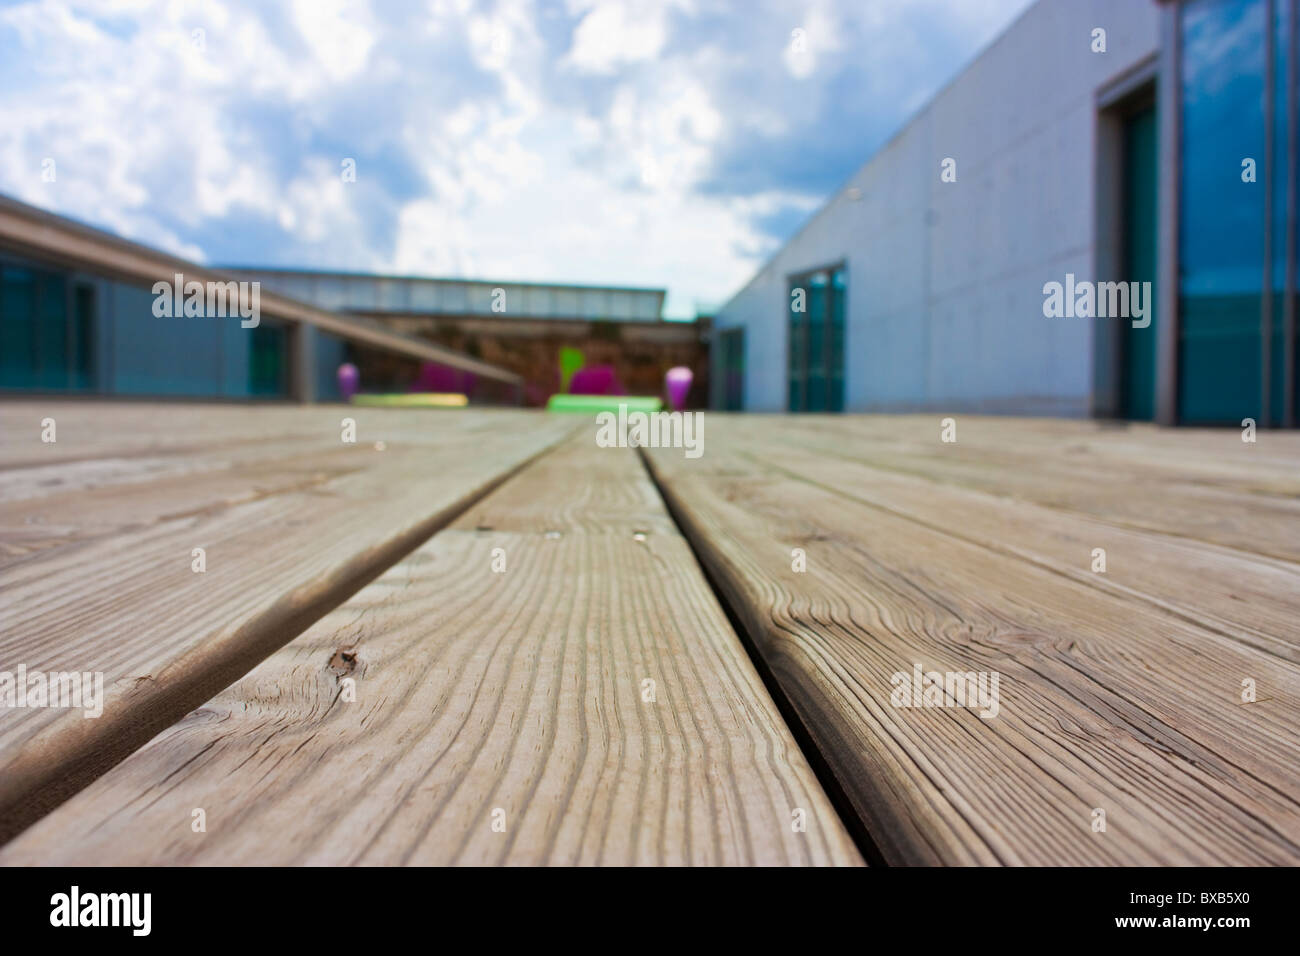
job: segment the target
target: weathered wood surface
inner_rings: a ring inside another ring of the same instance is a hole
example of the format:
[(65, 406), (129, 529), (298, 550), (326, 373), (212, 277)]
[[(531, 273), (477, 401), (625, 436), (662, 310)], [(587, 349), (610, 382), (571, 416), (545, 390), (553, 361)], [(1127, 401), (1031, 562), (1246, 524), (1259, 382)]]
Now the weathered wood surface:
[[(958, 418), (958, 444), (940, 443), (939, 418), (728, 418), (712, 417), (704, 458), (692, 461), (667, 448), (645, 454), (685, 529), (887, 860), (900, 863), (1225, 864), (1300, 862), (1300, 669), (1295, 662), (1299, 568), (1285, 557), (1300, 549), (1295, 497), (1300, 483), (1300, 436), (1261, 432), (1259, 446), (1241, 448), (1238, 432), (1111, 431), (1086, 423)], [(894, 707), (892, 676), (927, 671), (999, 673), (998, 715), (985, 719), (969, 707)], [(1092, 573), (1092, 547), (1107, 548), (1108, 571)], [(806, 551), (807, 571), (792, 570), (793, 548)], [(1244, 679), (1257, 685), (1257, 701), (1242, 701)]]
[[(108, 671), (111, 709), (98, 721), (47, 710), (0, 712), (0, 829), (32, 821), (157, 732), (147, 745), (0, 851), (0, 862), (858, 862), (858, 857), (632, 454), (593, 448), (588, 429), (471, 506), (492, 485), (581, 424), (527, 413), (0, 404), (0, 665)], [(908, 863), (1300, 863), (1300, 435), (1262, 431), (1251, 446), (1238, 433), (957, 416), (957, 443), (941, 443), (939, 416), (712, 417), (702, 460), (669, 448), (645, 454), (687, 533), (851, 805), (887, 860)], [(998, 716), (984, 719), (972, 707), (896, 708), (892, 675), (925, 670), (999, 674)], [(458, 521), (288, 644), (319, 616), (458, 513)], [(338, 442), (342, 414), (361, 425), (356, 447)], [(59, 444), (39, 444), (39, 419), (58, 419)], [(190, 572), (190, 548), (207, 547), (208, 572)], [(790, 829), (793, 809), (807, 811), (807, 833)], [(356, 679), (357, 702), (340, 700), (344, 678)], [(205, 835), (189, 828), (198, 807), (208, 814)], [(642, 680), (656, 680), (656, 702), (641, 701)], [(792, 570), (792, 548), (806, 551), (807, 572)], [(1093, 548), (1105, 548), (1107, 571), (1093, 572)], [(493, 548), (503, 548), (507, 571), (492, 573)]]
[[(1133, 597), (1294, 662), (1300, 662), (1300, 565), (1247, 550), (1219, 545), (1185, 535), (1161, 533), (1111, 517), (1098, 505), (1089, 511), (1061, 510), (1047, 505), (879, 467), (854, 438), (855, 419), (846, 419), (843, 427), (782, 432), (779, 448), (741, 420), (733, 430), (735, 438), (748, 437), (748, 456), (866, 503), (1104, 590)], [(1241, 497), (1240, 511), (1252, 515), (1252, 489), (1264, 484), (1300, 499), (1300, 441), (1271, 433), (1267, 439), (1284, 438), (1294, 449), (1290, 457), (1225, 446), (1250, 463), (1226, 489)], [(1179, 473), (1133, 480), (1131, 493), (1161, 499), (1169, 495), (1171, 483), (1198, 481), (1197, 467), (1222, 474), (1226, 469), (1222, 433), (1181, 432)], [(1121, 467), (1153, 469), (1141, 457), (1141, 446), (1114, 429), (1087, 425), (1101, 437), (1086, 445), (1077, 434), (1080, 423), (1062, 422), (1063, 446), (1097, 451), (1090, 461), (1073, 466), (1076, 474), (1095, 474), (1100, 482), (1114, 482), (1115, 466), (1107, 463), (1125, 452), (1139, 460)], [(1001, 447), (1016, 440), (1014, 428), (1002, 425), (1003, 433), (985, 431), (988, 443)], [(1107, 573), (1092, 571), (1096, 547), (1105, 550)], [(1187, 455), (1187, 449), (1207, 437), (1211, 445), (1199, 459)], [(1300, 533), (1300, 518), (1284, 519), (1277, 531)], [(1021, 485), (1034, 481), (1023, 464), (1016, 467)], [(1158, 449), (1147, 457), (1159, 462), (1163, 456)], [(1177, 514), (1185, 503), (1167, 505)]]
[[(574, 422), (523, 412), (439, 412), (372, 409), (23, 403), (0, 407), (4, 428), (0, 451), (0, 595), (5, 624), (0, 632), (0, 670), (103, 671), (106, 700), (102, 717), (88, 719), (79, 711), (49, 708), (0, 708), (0, 839), (9, 837), (239, 676), (402, 556), (517, 468), (571, 432)], [(42, 444), (39, 422), (48, 415), (57, 421), (57, 443)], [(357, 421), (357, 443), (342, 442), (343, 417)], [(206, 549), (206, 571), (193, 572), (193, 548)]]
[[(860, 858), (632, 450), (597, 448), (587, 428), (525, 469), (391, 570), (0, 851), (0, 863), (410, 864), (857, 864)], [(193, 832), (193, 811), (206, 813), (206, 833)]]
[(1051, 419), (1008, 419), (957, 416), (956, 443), (941, 443), (941, 416), (829, 416), (803, 425), (791, 435), (824, 437), (824, 446), (877, 468), (1095, 517), (1120, 525), (1174, 535), (1291, 561), (1300, 561), (1300, 536), (1294, 532), (1300, 521), (1300, 434), (1293, 432), (1259, 432), (1255, 444), (1242, 442), (1240, 429), (1160, 429), (1146, 424), (1120, 428), (1098, 422)]

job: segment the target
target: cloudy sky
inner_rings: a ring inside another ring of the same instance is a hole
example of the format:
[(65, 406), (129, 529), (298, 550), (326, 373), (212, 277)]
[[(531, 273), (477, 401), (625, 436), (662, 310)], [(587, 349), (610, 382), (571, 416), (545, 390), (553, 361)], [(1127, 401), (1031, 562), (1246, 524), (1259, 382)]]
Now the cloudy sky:
[[(202, 262), (663, 287), (669, 288), (668, 315), (684, 316), (720, 304), (919, 107), (1028, 5), (1029, 0), (424, 0), (29, 0), (0, 0), (0, 192)], [(355, 161), (355, 182), (343, 181), (348, 159)], [(41, 176), (53, 159), (54, 182)]]

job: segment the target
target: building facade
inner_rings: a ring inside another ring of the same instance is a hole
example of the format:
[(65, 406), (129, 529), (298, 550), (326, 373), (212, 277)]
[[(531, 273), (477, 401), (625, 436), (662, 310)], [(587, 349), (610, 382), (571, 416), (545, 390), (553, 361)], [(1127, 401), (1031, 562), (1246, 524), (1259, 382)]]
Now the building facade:
[[(687, 405), (706, 405), (709, 396), (708, 321), (665, 321), (661, 315), (666, 292), (662, 289), (487, 281), (292, 270), (230, 269), (232, 276), (257, 280), (267, 288), (322, 307), (340, 311), (409, 337), (423, 339), (503, 368), (524, 379), (524, 403), (543, 406), (550, 395), (562, 390), (561, 353), (579, 353), (585, 366), (610, 366), (620, 389), (630, 395), (663, 395), (665, 371), (676, 366), (690, 367), (695, 375)], [(378, 377), (403, 383), (403, 378), (390, 357), (374, 355), (360, 365), (362, 383)], [(458, 388), (456, 379), (448, 379), (451, 388)]]
[(971, 411), (1149, 419), (1165, 423), (1293, 425), (1297, 422), (1296, 266), (1297, 0), (1039, 0), (870, 159), (715, 316), (711, 401), (714, 407), (774, 411)]
[[(259, 287), (255, 300), (236, 304), (228, 294), (240, 291), (239, 279), (0, 196), (0, 395), (62, 394), (82, 396), (240, 400), (330, 400), (339, 398), (336, 370), (345, 361), (372, 364), (382, 361), (394, 374), (372, 380), (381, 390), (433, 363), (474, 376), (476, 390), (471, 400), (518, 404), (523, 398), (523, 379), (507, 370), (423, 340), (404, 336), (372, 323)], [(203, 306), (171, 308), (168, 299), (179, 305), (190, 283), (222, 295), (203, 296)], [(158, 291), (168, 285), (181, 291), (174, 297)], [(256, 303), (256, 318), (239, 314)]]
[[(244, 329), (239, 322), (205, 315), (176, 320), (156, 318), (151, 311), (155, 297), (148, 286), (106, 278), (89, 271), (0, 251), (0, 389), (9, 392), (60, 392), (84, 395), (261, 399), (290, 398), (290, 326), (269, 317), (255, 328)], [(325, 336), (325, 350), (345, 348), (341, 340)]]

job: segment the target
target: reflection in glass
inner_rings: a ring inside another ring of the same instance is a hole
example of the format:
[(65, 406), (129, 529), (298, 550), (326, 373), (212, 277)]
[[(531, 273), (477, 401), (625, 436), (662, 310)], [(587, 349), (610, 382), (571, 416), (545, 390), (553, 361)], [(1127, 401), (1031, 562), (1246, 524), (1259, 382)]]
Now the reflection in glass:
[[(1266, 5), (1262, 0), (1195, 0), (1182, 6), (1183, 56), (1182, 95), (1182, 194), (1180, 224), (1180, 269), (1179, 416), (1185, 422), (1230, 422), (1259, 415), (1261, 370), (1260, 303), (1263, 275), (1265, 126), (1264, 110)], [(1243, 163), (1248, 159), (1255, 163), (1255, 182), (1243, 181)]]
[[(831, 271), (821, 270), (792, 280), (789, 333), (789, 410), (819, 412), (843, 410), (844, 340), (844, 311), (847, 279), (841, 266)], [(804, 295), (805, 312), (795, 312), (799, 291)]]

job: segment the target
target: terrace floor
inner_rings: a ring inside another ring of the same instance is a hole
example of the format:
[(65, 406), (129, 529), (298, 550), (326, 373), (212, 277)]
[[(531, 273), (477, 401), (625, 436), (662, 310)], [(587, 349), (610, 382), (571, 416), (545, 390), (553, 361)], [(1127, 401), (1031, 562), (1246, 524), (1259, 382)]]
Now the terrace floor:
[[(593, 420), (522, 411), (36, 402), (0, 404), (0, 672), (103, 672), (104, 711), (0, 706), (0, 864), (747, 864), (1300, 864), (1300, 433), (1160, 429), (1074, 421), (956, 416), (956, 443), (941, 442), (939, 416), (766, 417), (706, 413), (702, 458), (674, 449), (598, 448)], [(994, 696), (962, 703), (928, 687), (930, 673), (969, 675)], [(343, 417), (356, 419), (356, 443), (341, 441)], [(45, 418), (55, 419), (57, 442), (40, 440)]]

